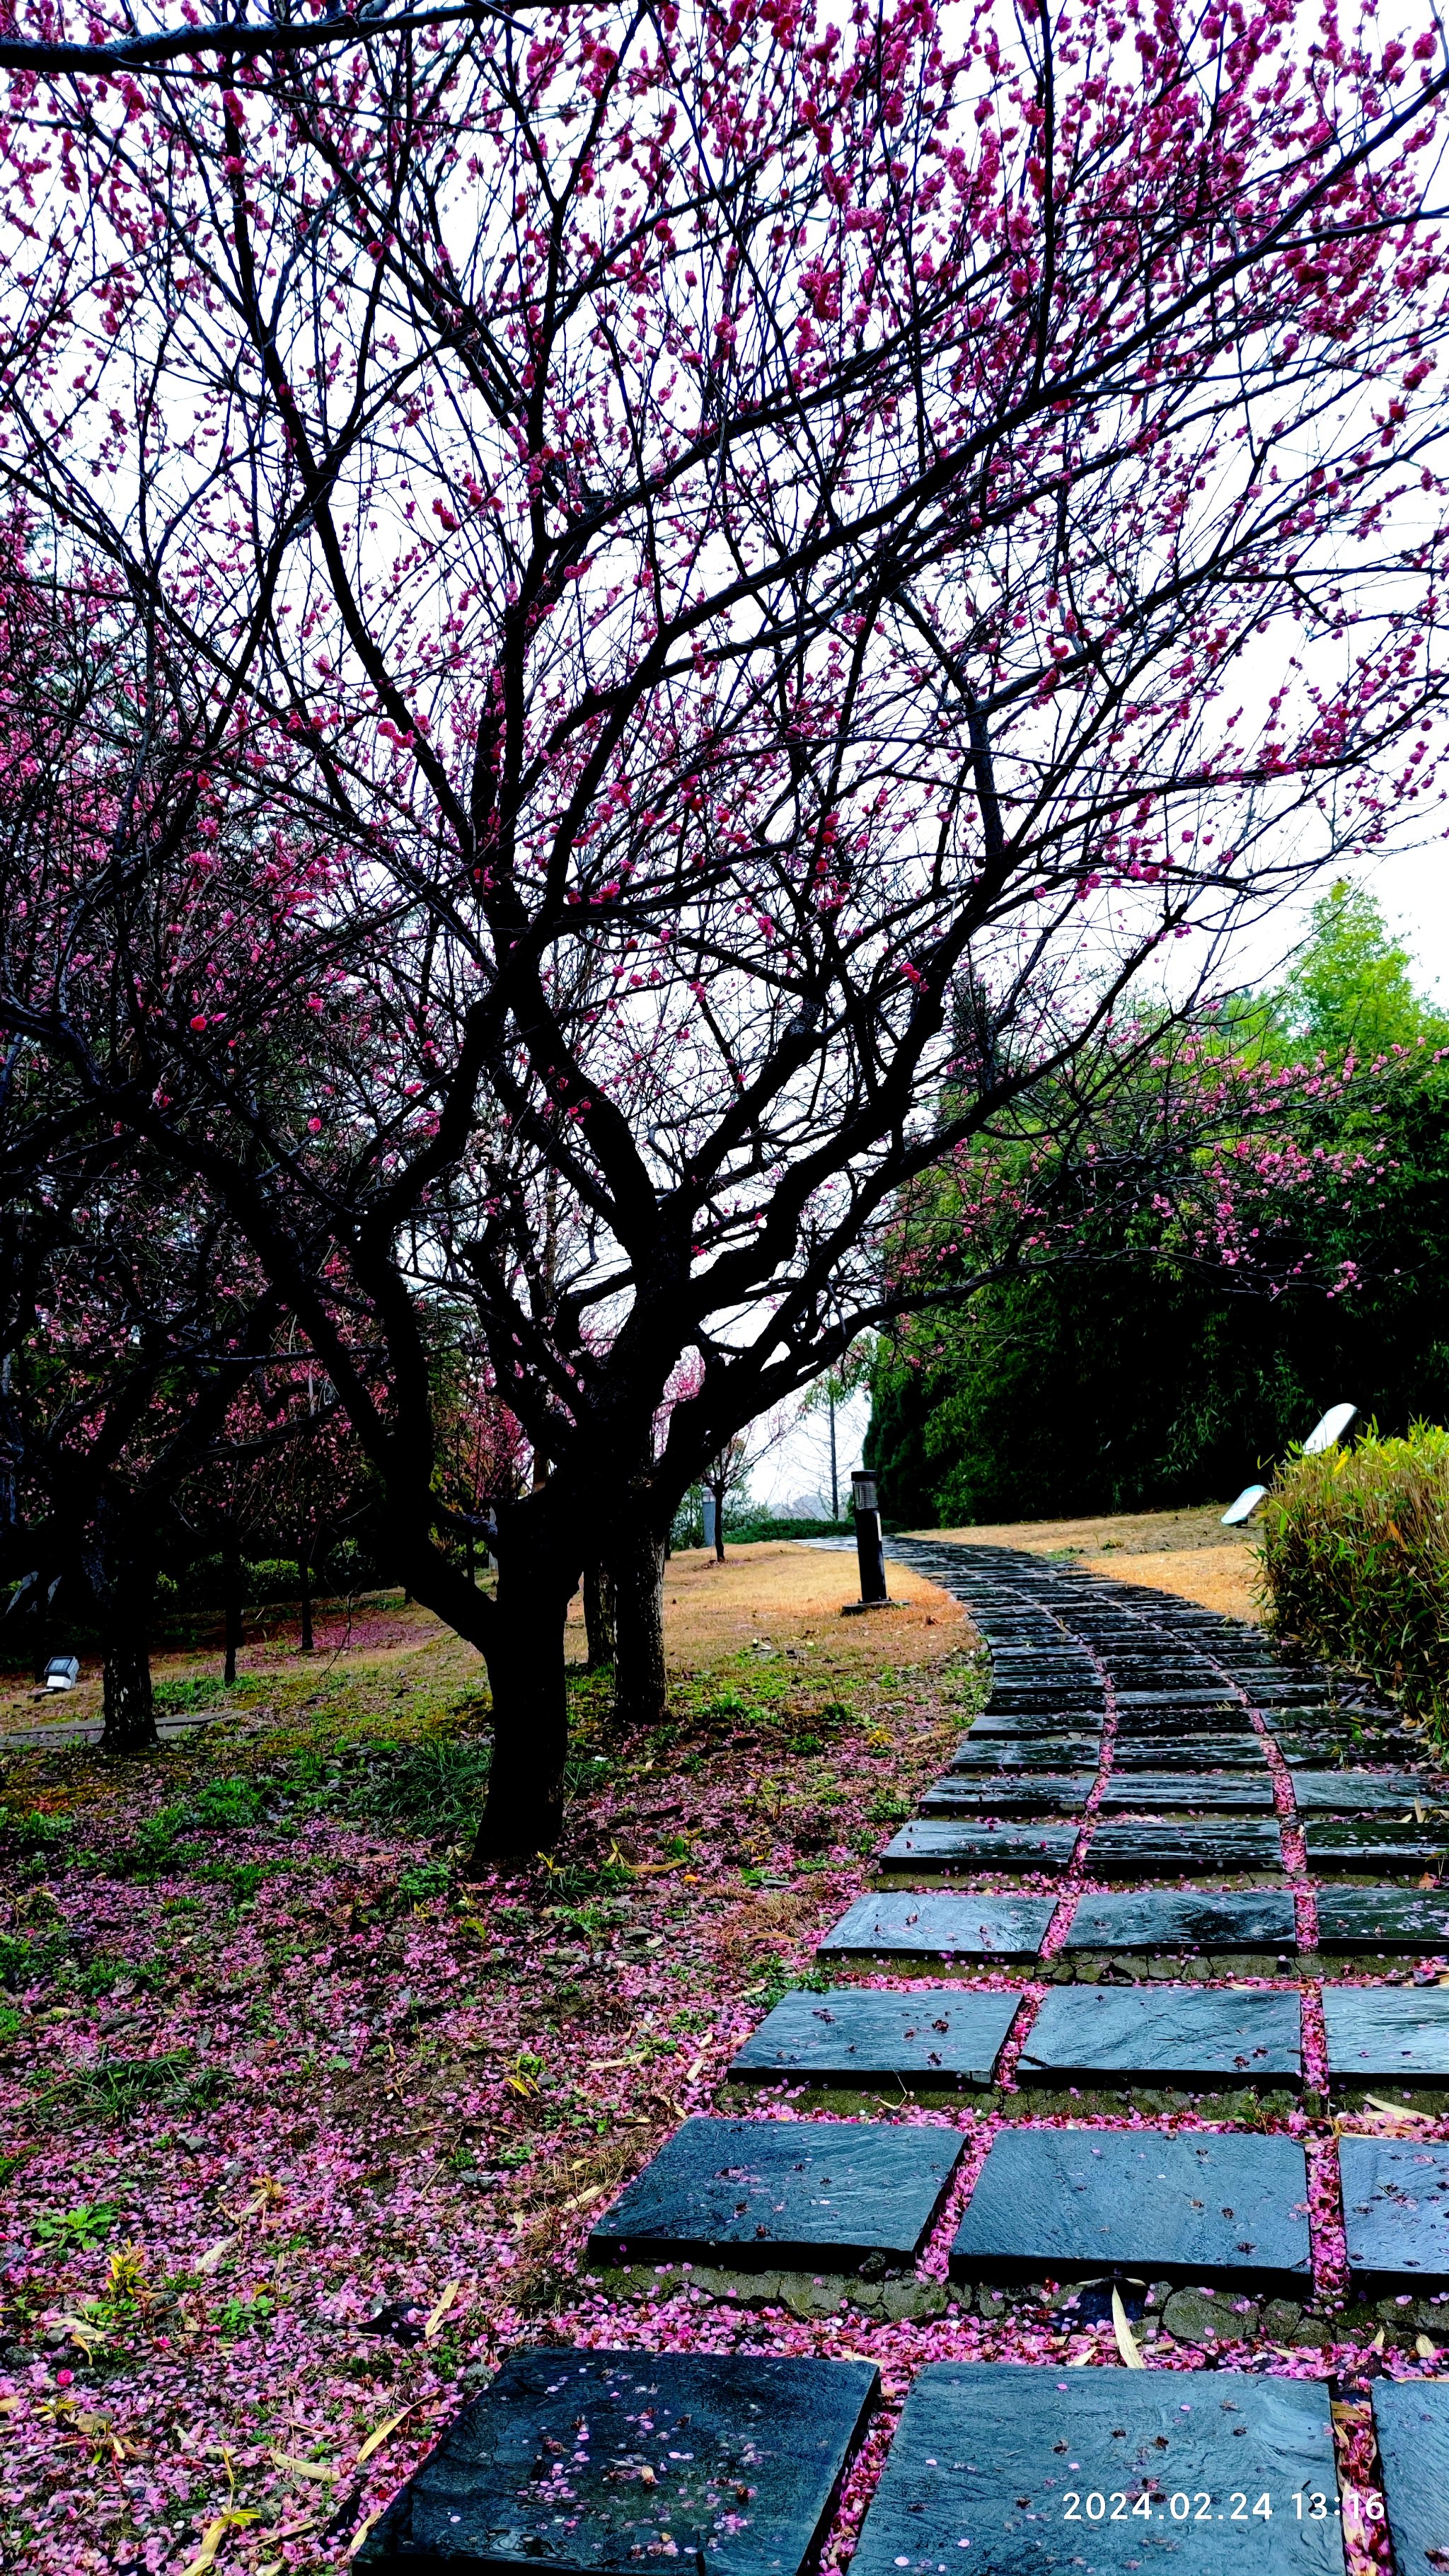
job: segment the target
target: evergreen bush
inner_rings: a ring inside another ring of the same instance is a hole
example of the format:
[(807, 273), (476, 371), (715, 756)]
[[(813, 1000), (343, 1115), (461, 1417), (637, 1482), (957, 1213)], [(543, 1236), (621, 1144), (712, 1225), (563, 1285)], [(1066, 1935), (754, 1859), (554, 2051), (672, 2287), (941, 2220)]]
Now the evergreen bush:
[(1276, 1478), (1264, 1511), (1263, 1568), (1274, 1626), (1365, 1673), (1444, 1734), (1449, 1732), (1449, 1432), (1420, 1422), (1403, 1438), (1381, 1438), (1374, 1426), (1351, 1448), (1292, 1459)]

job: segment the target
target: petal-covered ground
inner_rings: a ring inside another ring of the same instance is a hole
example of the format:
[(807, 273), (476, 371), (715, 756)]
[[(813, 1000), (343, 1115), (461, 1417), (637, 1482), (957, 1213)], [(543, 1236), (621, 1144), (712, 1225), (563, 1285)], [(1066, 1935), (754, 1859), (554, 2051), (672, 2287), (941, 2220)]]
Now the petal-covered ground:
[[(5, 1777), (0, 2264), (0, 2558), (54, 2576), (105, 2568), (278, 2570), (338, 2565), (459, 2402), (518, 2340), (867, 2355), (881, 2365), (888, 2401), (853, 2472), (827, 2556), (846, 2558), (901, 2397), (921, 2360), (952, 2357), (1121, 2366), (1114, 2321), (1008, 2298), (899, 2321), (722, 2304), (673, 2273), (644, 2302), (608, 2294), (582, 2254), (591, 2217), (686, 2113), (714, 2108), (732, 2049), (788, 1984), (823, 1983), (813, 1945), (870, 1877), (869, 1860), (958, 1735), (981, 1690), (982, 1664), (956, 1604), (892, 1566), (904, 1608), (844, 1621), (851, 1559), (762, 1549), (718, 1573), (698, 1559), (671, 1568), (672, 1723), (648, 1738), (613, 1731), (605, 1687), (576, 1670), (570, 1831), (551, 1865), (470, 1885), (460, 1871), (487, 1758), (477, 1666), (416, 1611), (376, 1612), (376, 1632), (322, 1628), (312, 1658), (273, 1634), (213, 1726), (129, 1766), (80, 1750), (14, 1754)], [(1345, 2474), (1367, 2479), (1372, 2455), (1360, 2388), (1378, 2359), (1368, 2338), (1347, 2346), (1331, 2324), (1290, 2343), (1229, 2346), (1235, 2366), (1339, 2377)], [(940, 2283), (952, 2227), (1003, 2111), (951, 2099), (870, 2109), (963, 2132), (970, 2148), (922, 2273)], [(1342, 2285), (1342, 2235), (1327, 2123), (1308, 2104), (1267, 2119), (1308, 2141), (1320, 2290)], [(1133, 2328), (1153, 2366), (1199, 2366), (1204, 2355), (1143, 2318)], [(728, 2106), (758, 2118), (797, 2118), (799, 2104), (778, 2087)], [(1435, 2367), (1435, 2346), (1388, 2328), (1398, 2367)], [(176, 1661), (162, 1679), (194, 1697), (215, 1664)], [(1346, 2528), (1360, 2563), (1381, 2556), (1380, 2534)], [(972, 1982), (1028, 1984), (997, 1969)], [(1215, 2125), (1188, 2108), (1171, 2125)]]

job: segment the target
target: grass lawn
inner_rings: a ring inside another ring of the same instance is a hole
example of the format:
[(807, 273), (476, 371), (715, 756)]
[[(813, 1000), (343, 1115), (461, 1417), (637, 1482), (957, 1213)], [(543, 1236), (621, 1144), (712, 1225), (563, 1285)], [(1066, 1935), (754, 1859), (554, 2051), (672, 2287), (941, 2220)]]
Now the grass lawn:
[(1064, 1556), (1115, 1579), (1171, 1592), (1221, 1614), (1250, 1622), (1262, 1621), (1260, 1550), (1250, 1535), (1221, 1527), (1222, 1503), (1197, 1507), (921, 1532), (915, 1535), (1018, 1548), (1033, 1554)]
[[(666, 1590), (673, 1701), (666, 1729), (622, 1737), (571, 1627), (574, 1743), (568, 1835), (552, 1862), (470, 1886), (459, 1875), (487, 1763), (486, 1694), (477, 1658), (416, 1607), (323, 1613), (309, 1658), (285, 1624), (248, 1645), (236, 1691), (221, 1693), (215, 1652), (158, 1661), (162, 1705), (215, 1708), (214, 1724), (121, 1766), (82, 1748), (10, 1753), (0, 1788), (0, 2293), (0, 2561), (57, 2576), (111, 2568), (273, 2570), (336, 2565), (457, 2403), (519, 2336), (586, 2334), (577, 2261), (591, 2213), (685, 2112), (706, 2108), (740, 2030), (811, 1958), (816, 1937), (866, 1881), (866, 1857), (956, 1736), (978, 1687), (974, 1637), (955, 1602), (893, 1566), (898, 1609), (842, 1619), (856, 1588), (853, 1556), (768, 1545), (671, 1561)], [(99, 1686), (92, 1672), (60, 1710), (17, 1683), (0, 1698), (0, 1730), (88, 1708)]]

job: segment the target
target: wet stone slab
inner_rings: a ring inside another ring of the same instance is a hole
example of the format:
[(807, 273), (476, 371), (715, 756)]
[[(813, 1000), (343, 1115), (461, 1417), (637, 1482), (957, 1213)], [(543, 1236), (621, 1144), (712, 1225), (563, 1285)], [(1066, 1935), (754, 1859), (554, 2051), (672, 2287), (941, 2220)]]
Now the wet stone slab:
[(753, 2121), (700, 2117), (686, 2121), (598, 2222), (588, 2239), (591, 2256), (604, 2261), (727, 2260), (774, 2268), (786, 2263), (849, 2270), (873, 2255), (909, 2262), (923, 2244), (945, 2196), (964, 2141), (952, 2131), (860, 2121)]
[(1416, 1805), (1424, 1811), (1424, 1820), (1433, 1823), (1432, 1810), (1443, 1805), (1443, 1797), (1425, 1777), (1402, 1773), (1388, 1774), (1346, 1768), (1326, 1771), (1294, 1770), (1292, 1786), (1295, 1803), (1300, 1812), (1349, 1815), (1359, 1813), (1389, 1816), (1414, 1824), (1421, 1820), (1415, 1815)]
[(1341, 2137), (1338, 2147), (1350, 2278), (1356, 2288), (1371, 2293), (1394, 2292), (1410, 2284), (1439, 2283), (1449, 2277), (1449, 2146), (1441, 2142)]
[(885, 2076), (915, 2087), (950, 2086), (984, 2088), (993, 2082), (996, 2062), (1021, 2002), (1020, 1991), (980, 1992), (924, 1987), (905, 1994), (847, 1987), (821, 1994), (801, 1990), (785, 1995), (730, 2063), (730, 2076), (763, 2082), (794, 2075), (816, 2083), (861, 2083)]
[(1094, 1829), (1087, 1864), (1092, 1875), (1109, 1878), (1200, 1874), (1231, 1875), (1246, 1871), (1278, 1870), (1281, 1866), (1281, 1844), (1276, 1824), (1266, 1820), (1240, 1823), (1105, 1822)]
[(1068, 1815), (1080, 1813), (1095, 1783), (1096, 1769), (1071, 1773), (1010, 1773), (984, 1784), (966, 1775), (949, 1773), (924, 1792), (917, 1803), (922, 1816), (949, 1814), (983, 1816), (1019, 1813)]
[(586, 2576), (615, 2576), (621, 2568), (673, 2563), (740, 2576), (797, 2576), (812, 2563), (842, 2480), (877, 2395), (878, 2373), (867, 2363), (794, 2358), (544, 2349), (512, 2353), (484, 2392), (462, 2411), (362, 2545), (356, 2564), (369, 2571), (514, 2566), (534, 2562)]
[(1211, 1717), (1242, 1719), (1242, 1704), (1219, 1689), (1174, 1691), (1160, 1690), (1117, 1690), (1116, 1697), (1118, 1712), (1140, 1724), (1148, 1720), (1170, 1723), (1174, 1719), (1190, 1718), (1199, 1722)]
[(1400, 1952), (1416, 1956), (1449, 1950), (1449, 1895), (1422, 1895), (1381, 1888), (1321, 1890), (1316, 1898), (1318, 1947), (1322, 1950), (1348, 1952)]
[(1066, 1709), (1053, 1705), (1036, 1710), (1003, 1710), (988, 1706), (976, 1720), (971, 1730), (972, 1739), (1056, 1736), (1074, 1734), (1095, 1734), (1100, 1732), (1100, 1712), (1081, 1708)]
[(1248, 1776), (1172, 1770), (1154, 1772), (1133, 1769), (1107, 1779), (1098, 1811), (1107, 1814), (1126, 1810), (1149, 1813), (1155, 1811), (1271, 1815), (1274, 1811), (1272, 1780), (1265, 1766), (1259, 1775)]
[(879, 1855), (878, 1866), (887, 1871), (929, 1868), (944, 1870), (975, 1868), (991, 1871), (1030, 1872), (1063, 1870), (1070, 1864), (1077, 1840), (1077, 1828), (1069, 1824), (981, 1824), (925, 1818), (905, 1825)]
[(1396, 2576), (1424, 2576), (1449, 2564), (1449, 2382), (1378, 2379), (1372, 2390), (1373, 2418), (1384, 2491), (1388, 2533)]
[(860, 1897), (820, 1942), (817, 1955), (827, 1960), (833, 1957), (947, 1957), (1015, 1959), (1036, 1957), (1056, 1908), (1053, 1897), (976, 1896), (938, 1890), (914, 1892), (888, 1890)]
[(1284, 1991), (1223, 1992), (1196, 1986), (1155, 1985), (1145, 1988), (1071, 1986), (1056, 1988), (1044, 1999), (1022, 2048), (1016, 2073), (1022, 2084), (1112, 2081), (1154, 2084), (1299, 2084), (1302, 2071), (1299, 1997)]
[(1311, 2280), (1304, 2151), (1288, 2137), (1038, 2129), (1001, 2131), (993, 2140), (951, 2250), (952, 2276), (978, 2282), (1092, 2278), (1106, 2271), (1204, 2285), (1239, 2284), (1291, 2293)]
[[(1328, 2389), (1322, 2385), (1234, 2372), (1082, 2370), (946, 2361), (926, 2365), (914, 2380), (852, 2563), (854, 2576), (940, 2576), (941, 2569), (980, 2568), (988, 2576), (1046, 2576), (1080, 2568), (1096, 2576), (1160, 2569), (1215, 2576), (1341, 2576), (1343, 2564)], [(1327, 2501), (1321, 2521), (1308, 2508), (1315, 2494)], [(1252, 2509), (1266, 2494), (1272, 2518)], [(1191, 2520), (1209, 2496), (1209, 2519)]]
[(1130, 1728), (1119, 1728), (1114, 1744), (1113, 1771), (1139, 1770), (1200, 1772), (1234, 1770), (1246, 1771), (1256, 1776), (1269, 1777), (1267, 1754), (1261, 1739), (1252, 1734), (1226, 1731), (1220, 1734), (1167, 1737), (1134, 1735)]
[(1390, 1821), (1324, 1821), (1310, 1817), (1303, 1826), (1305, 1852), (1310, 1870), (1325, 1872), (1345, 1871), (1384, 1872), (1393, 1875), (1438, 1875), (1445, 1865), (1449, 1833), (1449, 1819), (1437, 1827), (1409, 1826)]
[(1296, 1946), (1294, 1900), (1287, 1889), (1253, 1889), (1235, 1893), (1180, 1893), (1150, 1891), (1088, 1896), (1080, 1900), (1063, 1947), (1069, 1953), (1106, 1951), (1161, 1952), (1280, 1950)]
[(995, 1735), (987, 1738), (967, 1737), (952, 1757), (947, 1769), (952, 1776), (997, 1775), (1006, 1771), (1045, 1771), (1057, 1774), (1085, 1767), (1095, 1773), (1100, 1761), (1100, 1737), (1081, 1736), (1037, 1738)]
[(1449, 2085), (1449, 1991), (1433, 1988), (1415, 1990), (1324, 1985), (1323, 2006), (1330, 2077), (1339, 2082)]

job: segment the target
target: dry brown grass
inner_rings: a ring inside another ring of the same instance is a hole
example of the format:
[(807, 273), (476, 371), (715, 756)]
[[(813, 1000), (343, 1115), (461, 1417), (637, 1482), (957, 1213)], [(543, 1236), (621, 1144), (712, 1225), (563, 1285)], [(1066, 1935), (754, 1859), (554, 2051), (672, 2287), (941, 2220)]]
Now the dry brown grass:
[(1181, 1597), (1226, 1616), (1261, 1624), (1262, 1611), (1255, 1593), (1260, 1573), (1257, 1549), (1240, 1541), (1176, 1554), (1149, 1554), (1109, 1553), (1080, 1560), (1094, 1572), (1110, 1575), (1125, 1583), (1149, 1586)]
[(672, 1666), (696, 1669), (740, 1652), (758, 1639), (774, 1645), (810, 1641), (816, 1659), (843, 1673), (873, 1671), (884, 1665), (921, 1665), (941, 1659), (969, 1640), (969, 1623), (961, 1603), (895, 1562), (888, 1567), (892, 1605), (852, 1618), (841, 1614), (860, 1595), (855, 1553), (780, 1542), (730, 1547), (722, 1567), (702, 1549), (677, 1553), (666, 1566), (665, 1601), (666, 1652)]
[(1221, 1505), (1211, 1504), (1172, 1511), (1084, 1517), (918, 1533), (921, 1537), (1020, 1549), (1027, 1553), (1069, 1555), (1090, 1570), (1128, 1583), (1160, 1589), (1229, 1616), (1260, 1623), (1258, 1550), (1235, 1531), (1221, 1527)]
[(946, 1539), (1019, 1548), (1038, 1555), (1066, 1551), (1093, 1558), (1120, 1550), (1128, 1556), (1241, 1547), (1239, 1533), (1221, 1527), (1222, 1504), (1211, 1503), (1178, 1510), (1069, 1518), (912, 1533), (926, 1539)]

